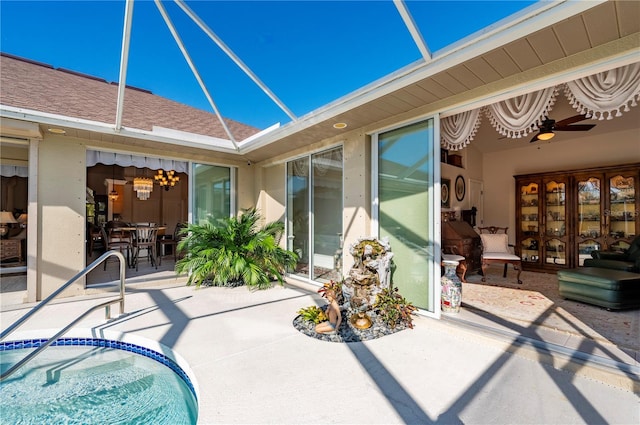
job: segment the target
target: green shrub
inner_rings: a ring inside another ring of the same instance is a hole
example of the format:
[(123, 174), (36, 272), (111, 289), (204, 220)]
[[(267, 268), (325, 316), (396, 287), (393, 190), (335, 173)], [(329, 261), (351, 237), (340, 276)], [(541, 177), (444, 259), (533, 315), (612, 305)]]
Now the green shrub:
[(328, 320), (324, 310), (317, 306), (312, 306), (310, 307), (303, 308), (298, 311), (298, 314), (303, 318), (301, 319), (317, 324), (322, 322)]
[(402, 324), (413, 329), (412, 316), (418, 309), (400, 295), (397, 288), (385, 288), (376, 296), (376, 302), (373, 307), (380, 318), (392, 329), (401, 324)]
[(187, 285), (195, 284), (198, 288), (203, 282), (209, 282), (214, 286), (231, 286), (246, 285), (253, 288), (264, 289), (272, 286), (273, 281), (284, 283), (283, 274), (287, 268), (293, 268), (297, 262), (297, 254), (279, 247), (278, 242), (284, 230), (284, 224), (278, 221), (267, 224), (261, 228), (257, 226), (260, 216), (255, 209), (249, 209), (239, 216), (216, 220), (211, 219), (201, 224), (190, 224), (180, 232), (186, 237), (178, 244), (178, 250), (185, 253), (184, 257), (177, 262), (175, 269), (177, 273), (188, 273)]

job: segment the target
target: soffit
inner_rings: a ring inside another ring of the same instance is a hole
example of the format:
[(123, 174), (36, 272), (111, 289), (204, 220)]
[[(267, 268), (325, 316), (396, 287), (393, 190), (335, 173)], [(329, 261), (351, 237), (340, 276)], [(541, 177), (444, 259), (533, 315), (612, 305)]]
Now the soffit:
[[(460, 98), (474, 89), (477, 93), (487, 86), (485, 96), (493, 94), (491, 90), (501, 82), (507, 81), (511, 84), (527, 84), (525, 76), (520, 82), (518, 77), (539, 69), (539, 74), (558, 72), (559, 64), (567, 69), (581, 65), (572, 61), (573, 57), (640, 32), (640, 20), (631, 18), (640, 16), (640, 2), (622, 1), (609, 1), (586, 11), (482, 54), (377, 98), (373, 101), (335, 115), (327, 114), (306, 128), (286, 134), (271, 143), (250, 151), (246, 156), (255, 162), (343, 134), (354, 129), (376, 127), (371, 123), (387, 123), (406, 116), (417, 108), (424, 111), (436, 111), (445, 109), (444, 105), (458, 103)], [(345, 122), (349, 124), (346, 130), (338, 131), (331, 126), (336, 122)]]
[[(181, 145), (177, 145), (175, 143), (165, 143), (155, 140), (150, 140), (147, 138), (139, 138), (76, 128), (61, 126), (55, 126), (66, 131), (65, 137), (70, 137), (77, 138), (87, 143), (90, 147), (118, 151), (122, 151), (124, 145), (126, 147), (126, 151), (143, 156), (155, 156), (165, 158), (171, 157), (183, 160), (191, 160), (198, 162), (207, 163), (213, 161), (220, 163), (223, 162), (232, 165), (240, 165), (244, 162), (241, 157), (234, 153), (218, 152), (213, 153), (210, 149)], [(41, 125), (41, 133), (47, 134), (47, 126)]]

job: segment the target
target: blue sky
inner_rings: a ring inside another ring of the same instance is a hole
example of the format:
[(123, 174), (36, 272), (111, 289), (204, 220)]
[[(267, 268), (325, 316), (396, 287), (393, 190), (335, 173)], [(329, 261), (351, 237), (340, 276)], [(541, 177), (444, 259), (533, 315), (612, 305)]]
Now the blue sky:
[[(355, 1), (187, 1), (187, 4), (279, 98), (293, 113), (299, 117), (419, 59), (420, 54), (391, 0)], [(0, 0), (0, 48), (3, 52), (103, 78), (110, 82), (118, 80), (125, 2), (121, 1), (24, 1)], [(208, 111), (212, 110), (153, 2), (137, 0), (134, 6), (127, 84), (149, 90), (158, 95)], [(222, 115), (264, 129), (277, 122), (285, 123), (291, 120), (172, 2), (162, 2), (170, 16)], [(406, 3), (432, 53), (531, 5), (534, 1), (440, 1), (410, 0)]]

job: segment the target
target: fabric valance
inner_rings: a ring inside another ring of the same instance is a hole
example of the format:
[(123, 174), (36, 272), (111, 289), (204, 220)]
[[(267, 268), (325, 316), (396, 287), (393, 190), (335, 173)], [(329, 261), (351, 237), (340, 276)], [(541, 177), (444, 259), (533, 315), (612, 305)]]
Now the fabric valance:
[(555, 103), (558, 94), (561, 90), (574, 108), (586, 117), (601, 120), (621, 116), (623, 112), (628, 112), (630, 108), (637, 106), (640, 99), (640, 62), (579, 79), (560, 85), (519, 96), (489, 105), (482, 108), (446, 117), (441, 120), (441, 147), (452, 151), (462, 149), (474, 139), (481, 119), (481, 113), (485, 114), (498, 133), (511, 138), (520, 138), (539, 130), (540, 125), (549, 115)]
[(606, 114), (608, 120), (622, 115), (622, 111), (626, 112), (630, 110), (629, 106), (635, 107), (640, 99), (640, 62), (630, 65), (606, 71), (566, 83), (564, 92), (570, 103), (580, 114), (584, 114), (588, 118), (603, 120)]
[(188, 174), (188, 163), (185, 161), (179, 161), (173, 160), (139, 156), (135, 155), (127, 154), (87, 150), (86, 159), (87, 163), (87, 167), (93, 166), (99, 163), (106, 165), (116, 165), (124, 167), (133, 166), (137, 168), (148, 168), (154, 170), (162, 169), (167, 170), (174, 170), (174, 171)]
[(557, 87), (551, 87), (519, 96), (489, 105), (485, 109), (487, 115), (491, 123), (500, 134), (511, 138), (518, 138), (523, 137), (539, 129), (539, 127), (546, 118), (555, 103), (558, 92)]
[(481, 119), (480, 108), (443, 118), (440, 123), (441, 146), (446, 149), (453, 150), (460, 150), (470, 143), (473, 139), (479, 127)]

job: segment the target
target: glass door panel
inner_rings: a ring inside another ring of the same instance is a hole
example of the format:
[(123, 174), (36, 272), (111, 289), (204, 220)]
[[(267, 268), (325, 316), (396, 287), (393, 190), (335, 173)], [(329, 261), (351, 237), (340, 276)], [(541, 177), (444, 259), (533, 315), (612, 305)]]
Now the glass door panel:
[(594, 250), (599, 250), (602, 243), (602, 205), (601, 186), (602, 182), (600, 178), (592, 177), (578, 178), (577, 185), (577, 218), (576, 237), (578, 256), (578, 265), (583, 267), (585, 259), (591, 258), (591, 252)]
[(578, 266), (584, 266), (585, 259), (593, 258), (592, 257), (591, 253), (596, 250), (600, 250), (601, 246), (599, 242), (595, 240), (586, 240), (578, 244)]
[(561, 265), (566, 265), (566, 245), (561, 239), (552, 238), (546, 242), (545, 250), (546, 254), (546, 263), (550, 264)]
[(539, 222), (540, 218), (539, 209), (539, 183), (531, 183), (520, 186), (520, 203), (521, 231), (524, 237), (520, 246), (522, 261), (529, 262), (537, 263), (540, 257), (539, 248)]
[[(432, 159), (433, 143), (433, 121), (429, 120), (378, 135), (378, 189), (379, 211), (379, 237), (388, 237), (394, 256), (393, 260), (395, 268), (392, 277), (392, 283), (404, 297), (418, 307), (430, 311), (434, 310), (433, 288), (430, 284), (433, 260), (433, 207), (430, 203), (429, 191), (434, 188)], [(439, 193), (436, 199), (440, 199)]]
[(636, 226), (636, 196), (634, 182), (634, 177), (626, 177), (618, 175), (610, 178), (609, 194), (610, 210), (608, 211), (610, 223), (609, 236), (614, 239), (624, 239), (629, 243), (635, 234)]
[(566, 184), (565, 182), (551, 181), (545, 183), (545, 229), (544, 260), (546, 264), (561, 265), (566, 265)]
[(586, 180), (578, 182), (578, 234), (582, 237), (587, 237), (596, 238), (601, 236), (601, 226), (600, 228), (601, 218), (600, 212), (601, 206), (601, 193), (600, 189), (601, 185), (600, 179), (594, 178), (590, 178)]
[(231, 168), (225, 167), (202, 164), (193, 164), (193, 169), (192, 174), (194, 178), (193, 188), (194, 192), (192, 214), (193, 212), (193, 223), (201, 223), (211, 220), (230, 217), (231, 213), (231, 190), (232, 186), (231, 177)]
[(298, 262), (293, 273), (308, 277), (310, 268), (309, 238), (310, 234), (310, 213), (309, 196), (310, 192), (309, 165), (309, 157), (303, 157), (287, 163), (287, 249), (297, 253), (298, 257)]
[(316, 154), (312, 156), (313, 208), (313, 260), (312, 279), (322, 281), (341, 280), (342, 258), (338, 253), (341, 248), (342, 234), (342, 169), (342, 147)]

